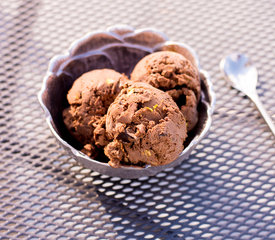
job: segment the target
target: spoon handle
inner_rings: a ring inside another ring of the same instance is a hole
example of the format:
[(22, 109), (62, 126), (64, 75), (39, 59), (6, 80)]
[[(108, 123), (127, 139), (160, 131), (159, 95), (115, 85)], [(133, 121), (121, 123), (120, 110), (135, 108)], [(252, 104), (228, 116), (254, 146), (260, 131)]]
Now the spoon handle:
[(257, 94), (258, 93), (255, 93), (249, 96), (250, 98), (254, 103), (257, 108), (264, 119), (266, 123), (270, 129), (274, 136), (275, 138), (275, 127), (272, 120), (262, 104)]

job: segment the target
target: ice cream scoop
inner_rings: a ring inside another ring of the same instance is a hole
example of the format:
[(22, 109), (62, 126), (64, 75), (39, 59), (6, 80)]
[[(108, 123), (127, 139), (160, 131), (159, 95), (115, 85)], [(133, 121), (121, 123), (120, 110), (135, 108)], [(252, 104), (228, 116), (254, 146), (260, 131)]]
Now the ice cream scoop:
[(178, 53), (170, 51), (159, 51), (146, 56), (139, 61), (135, 67), (131, 75), (131, 80), (137, 82), (145, 82), (157, 88), (167, 92), (175, 101), (185, 117), (187, 121), (188, 131), (191, 131), (197, 123), (198, 119), (198, 115), (197, 106), (200, 99), (201, 89), (199, 75), (196, 67), (184, 56)]
[(81, 143), (83, 147), (82, 151), (88, 155), (93, 157), (97, 155), (96, 146), (104, 144), (104, 124), (102, 123), (102, 119), (107, 112), (108, 108), (120, 91), (124, 82), (127, 81), (127, 77), (111, 69), (98, 69), (86, 73), (76, 79), (72, 87), (69, 91), (67, 95), (68, 102), (70, 106), (63, 110), (63, 114), (64, 122), (71, 135), (79, 142)]
[(184, 141), (187, 137), (186, 120), (176, 104), (170, 95), (145, 83), (138, 82), (126, 84), (108, 110), (106, 120), (106, 131), (110, 138), (110, 143), (105, 147), (104, 152), (110, 160), (109, 163), (112, 167), (119, 167), (123, 165), (146, 166), (146, 165), (155, 166), (164, 165), (174, 161), (182, 151), (184, 147)]

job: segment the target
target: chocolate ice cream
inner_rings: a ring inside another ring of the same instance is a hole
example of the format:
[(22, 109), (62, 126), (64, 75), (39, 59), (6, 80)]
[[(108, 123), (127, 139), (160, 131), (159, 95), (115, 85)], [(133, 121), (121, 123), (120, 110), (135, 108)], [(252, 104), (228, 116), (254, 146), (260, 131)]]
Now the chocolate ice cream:
[(67, 97), (70, 106), (63, 111), (64, 122), (67, 128), (73, 137), (83, 145), (83, 152), (92, 157), (95, 157), (97, 153), (96, 146), (100, 146), (106, 144), (105, 139), (105, 120), (104, 116), (107, 112), (108, 108), (120, 91), (125, 81), (127, 81), (127, 77), (111, 69), (100, 69), (87, 72), (77, 79), (76, 79), (72, 87), (69, 91)]
[(149, 165), (156, 166), (168, 164), (176, 159), (183, 149), (183, 142), (187, 136), (186, 121), (183, 115), (174, 101), (168, 94), (145, 83), (127, 83), (121, 91), (113, 103), (109, 107), (106, 118), (106, 131), (110, 142), (104, 149), (105, 155), (110, 159), (109, 164), (113, 167), (119, 167), (122, 165), (129, 165), (142, 166)]
[(146, 56), (137, 63), (131, 75), (131, 80), (137, 82), (145, 82), (170, 94), (186, 118), (188, 131), (191, 131), (197, 123), (198, 119), (197, 105), (200, 99), (200, 95), (201, 89), (199, 75), (196, 67), (191, 64), (191, 62), (182, 55), (171, 51), (160, 51)]

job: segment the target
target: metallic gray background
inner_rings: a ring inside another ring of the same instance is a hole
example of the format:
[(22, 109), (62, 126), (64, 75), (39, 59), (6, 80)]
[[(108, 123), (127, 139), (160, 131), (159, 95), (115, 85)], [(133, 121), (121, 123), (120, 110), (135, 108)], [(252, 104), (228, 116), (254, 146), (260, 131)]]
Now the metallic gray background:
[[(275, 1), (228, 1), (179, 1), (147, 1), (143, 0), (135, 1), (112, 0), (102, 1), (83, 0), (79, 1), (71, 0), (9, 0), (0, 2), (0, 239), (9, 239), (155, 239), (274, 239), (275, 191), (275, 155), (274, 140), (265, 124), (249, 100), (226, 84), (219, 72), (219, 61), (225, 54), (235, 51), (245, 52), (252, 60), (259, 70), (258, 94), (275, 122), (275, 49)], [(38, 103), (36, 95), (40, 87), (50, 58), (65, 51), (73, 41), (88, 32), (105, 28), (118, 23), (127, 24), (136, 28), (153, 27), (163, 32), (172, 40), (185, 42), (194, 48), (199, 55), (202, 67), (209, 72), (212, 78), (217, 97), (216, 107), (213, 124), (209, 135), (199, 145), (190, 158), (177, 168), (167, 170), (153, 177), (147, 177), (136, 180), (126, 180), (104, 176), (82, 167), (69, 157), (56, 143), (45, 122), (44, 115)]]

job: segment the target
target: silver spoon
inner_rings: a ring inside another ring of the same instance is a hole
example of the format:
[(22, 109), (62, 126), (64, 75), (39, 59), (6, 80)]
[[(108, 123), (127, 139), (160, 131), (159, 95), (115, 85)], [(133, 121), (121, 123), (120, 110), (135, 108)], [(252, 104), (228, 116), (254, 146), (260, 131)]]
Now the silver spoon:
[(242, 92), (250, 98), (258, 109), (274, 136), (275, 136), (275, 127), (271, 119), (266, 111), (263, 106), (260, 100), (256, 91), (256, 87), (257, 83), (258, 75), (256, 67), (252, 65), (248, 58), (244, 55), (240, 54), (231, 54), (221, 60), (220, 65), (220, 69), (223, 74), (228, 81), (233, 87)]

